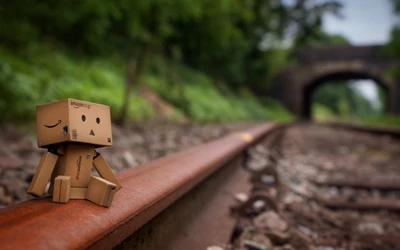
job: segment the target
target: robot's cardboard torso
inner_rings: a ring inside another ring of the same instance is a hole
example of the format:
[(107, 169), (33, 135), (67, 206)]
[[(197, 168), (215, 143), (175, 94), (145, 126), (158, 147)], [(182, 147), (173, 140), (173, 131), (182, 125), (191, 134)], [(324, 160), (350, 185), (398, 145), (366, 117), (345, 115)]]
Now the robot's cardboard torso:
[(65, 143), (61, 146), (63, 147), (64, 154), (58, 158), (56, 167), (53, 173), (53, 177), (59, 176), (59, 175), (71, 177), (71, 187), (88, 187), (89, 182), (93, 165), (93, 158), (95, 155), (95, 145), (85, 144)]

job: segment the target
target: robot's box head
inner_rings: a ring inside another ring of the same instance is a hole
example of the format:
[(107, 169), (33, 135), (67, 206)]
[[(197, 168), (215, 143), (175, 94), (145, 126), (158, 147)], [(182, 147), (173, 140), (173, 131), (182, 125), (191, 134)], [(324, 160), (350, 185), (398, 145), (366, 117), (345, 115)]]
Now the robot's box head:
[(37, 106), (36, 109), (37, 136), (38, 144), (39, 147), (47, 147), (51, 145), (66, 142), (75, 142), (91, 144), (99, 147), (112, 145), (112, 135), (110, 111), (109, 106), (88, 102), (68, 98), (63, 100)]

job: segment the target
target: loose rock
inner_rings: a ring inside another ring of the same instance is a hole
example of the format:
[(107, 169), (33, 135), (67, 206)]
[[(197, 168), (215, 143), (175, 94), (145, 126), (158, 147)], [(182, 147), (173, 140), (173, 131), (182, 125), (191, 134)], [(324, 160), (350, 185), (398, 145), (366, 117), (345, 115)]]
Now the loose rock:
[(282, 245), (288, 242), (289, 238), (289, 234), (283, 232), (275, 231), (277, 230), (272, 230), (265, 233), (267, 237), (271, 240), (274, 245)]
[(288, 226), (286, 222), (275, 212), (271, 210), (258, 215), (253, 221), (254, 223), (258, 228), (270, 230), (275, 230), (279, 232), (282, 232), (286, 230)]
[(235, 195), (235, 199), (242, 203), (246, 202), (248, 199), (249, 198), (247, 194), (245, 193), (238, 193), (236, 194)]
[(216, 246), (215, 245), (207, 247), (207, 250), (226, 250), (222, 247), (220, 246)]
[(381, 224), (380, 223), (372, 222), (363, 222), (358, 225), (358, 229), (361, 233), (366, 234), (384, 234), (384, 230)]
[(312, 242), (309, 237), (305, 234), (297, 230), (293, 230), (290, 235), (290, 239), (289, 242), (291, 246), (298, 250), (307, 250), (311, 249), (312, 245)]

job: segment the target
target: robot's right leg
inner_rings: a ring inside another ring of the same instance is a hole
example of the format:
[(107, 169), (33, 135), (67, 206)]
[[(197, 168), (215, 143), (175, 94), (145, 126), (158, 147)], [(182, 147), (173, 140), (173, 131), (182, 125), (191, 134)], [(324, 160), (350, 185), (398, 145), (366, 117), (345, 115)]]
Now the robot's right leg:
[(63, 203), (67, 203), (69, 201), (70, 197), (71, 181), (70, 182), (71, 177), (69, 176), (63, 176), (59, 175), (61, 176), (57, 176), (54, 181), (53, 192), (53, 202)]

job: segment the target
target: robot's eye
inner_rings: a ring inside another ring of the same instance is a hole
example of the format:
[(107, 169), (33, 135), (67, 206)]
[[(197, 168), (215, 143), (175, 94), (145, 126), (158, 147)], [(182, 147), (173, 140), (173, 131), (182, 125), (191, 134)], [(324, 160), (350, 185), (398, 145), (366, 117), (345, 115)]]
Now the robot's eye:
[(97, 117), (96, 119), (96, 123), (99, 124), (100, 122), (100, 118)]
[(83, 114), (81, 118), (83, 122), (86, 120), (85, 114), (84, 116)]

